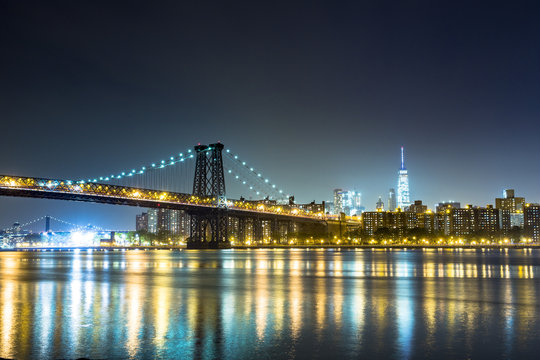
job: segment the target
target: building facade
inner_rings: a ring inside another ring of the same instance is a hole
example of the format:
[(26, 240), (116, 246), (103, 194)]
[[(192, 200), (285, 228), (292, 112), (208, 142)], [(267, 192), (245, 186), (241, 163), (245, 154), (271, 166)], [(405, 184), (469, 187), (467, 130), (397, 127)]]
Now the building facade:
[(179, 235), (185, 237), (189, 236), (190, 226), (190, 220), (189, 215), (182, 210), (164, 209), (151, 208), (146, 212), (136, 216), (137, 228), (138, 231), (143, 230), (153, 234), (164, 233), (168, 233), (172, 235)]
[(540, 242), (540, 204), (526, 204), (523, 211), (524, 215), (524, 232), (525, 236), (535, 242)]
[(397, 208), (396, 195), (395, 190), (396, 189), (393, 188), (389, 189), (388, 200), (388, 209), (389, 211), (393, 211)]

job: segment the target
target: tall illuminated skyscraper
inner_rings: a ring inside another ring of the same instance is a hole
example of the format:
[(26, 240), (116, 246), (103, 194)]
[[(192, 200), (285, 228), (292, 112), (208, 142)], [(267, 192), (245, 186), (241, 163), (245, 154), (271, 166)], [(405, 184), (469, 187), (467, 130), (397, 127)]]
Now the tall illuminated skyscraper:
[(399, 170), (398, 185), (397, 204), (399, 208), (403, 209), (411, 204), (410, 202), (408, 174), (407, 170), (404, 165), (404, 149), (402, 145), (401, 150), (401, 166)]

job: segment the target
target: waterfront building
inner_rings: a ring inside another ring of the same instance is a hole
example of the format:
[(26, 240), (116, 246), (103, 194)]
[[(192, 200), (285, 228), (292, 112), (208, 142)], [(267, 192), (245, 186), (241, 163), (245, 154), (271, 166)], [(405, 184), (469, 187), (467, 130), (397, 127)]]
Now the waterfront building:
[(375, 231), (380, 228), (387, 227), (387, 216), (388, 212), (380, 211), (369, 211), (362, 213), (362, 224), (364, 233), (368, 235), (374, 235)]
[(475, 207), (468, 205), (463, 208), (457, 208), (450, 206), (445, 207), (440, 207), (441, 211), (437, 212), (435, 228), (440, 232), (446, 235), (461, 237), (465, 236), (483, 234), (487, 236), (495, 234), (502, 228), (501, 213), (499, 209), (495, 209), (491, 204), (485, 207)]
[(526, 204), (523, 211), (524, 217), (524, 231), (526, 236), (535, 242), (540, 242), (540, 204)]
[(490, 234), (494, 234), (498, 232), (501, 228), (500, 211), (491, 205), (488, 205), (484, 208), (479, 207), (474, 209), (475, 211), (475, 231), (478, 232)]
[(393, 188), (389, 189), (388, 200), (388, 210), (390, 211), (394, 211), (397, 207), (396, 197), (395, 190), (396, 189)]
[(410, 205), (409, 182), (408, 176), (408, 172), (404, 164), (404, 149), (402, 145), (401, 150), (401, 166), (399, 170), (398, 182), (397, 207), (403, 209)]
[(189, 224), (189, 215), (182, 210), (162, 209), (151, 208), (147, 210), (147, 212), (136, 216), (137, 226), (137, 230), (145, 230), (153, 234), (157, 234), (161, 232), (165, 232), (174, 235), (189, 236), (190, 227)]
[(435, 225), (435, 214), (430, 210), (426, 210), (426, 212), (420, 213), (415, 213), (416, 219), (416, 227), (418, 228), (425, 229), (429, 234), (433, 234), (436, 230)]

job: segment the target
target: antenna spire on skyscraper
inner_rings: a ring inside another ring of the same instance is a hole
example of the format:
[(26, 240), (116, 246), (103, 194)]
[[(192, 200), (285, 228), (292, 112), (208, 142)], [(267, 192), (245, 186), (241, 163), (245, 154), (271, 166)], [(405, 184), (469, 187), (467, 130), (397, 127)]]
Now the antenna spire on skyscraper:
[(403, 170), (405, 169), (404, 164), (404, 148), (405, 147), (401, 146), (401, 169)]

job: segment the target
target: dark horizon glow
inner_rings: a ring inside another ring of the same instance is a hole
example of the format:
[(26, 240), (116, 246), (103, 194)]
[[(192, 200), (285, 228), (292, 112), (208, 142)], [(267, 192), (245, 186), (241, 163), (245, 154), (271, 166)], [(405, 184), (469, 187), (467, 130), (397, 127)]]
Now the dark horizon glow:
[[(400, 145), (407, 149), (407, 163), (412, 201), (419, 199), (429, 206), (448, 199), (483, 206), (493, 202), (505, 188), (513, 188), (529, 202), (540, 202), (539, 102), (540, 94), (540, 36), (539, 5), (535, 2), (481, 2), (459, 1), (448, 3), (353, 2), (336, 4), (331, 2), (215, 3), (128, 3), (51, 1), (46, 3), (6, 1), (0, 4), (3, 52), (0, 70), (0, 114), (3, 130), (0, 173), (51, 178), (85, 178), (140, 166), (203, 143), (221, 142), (295, 196), (299, 202), (330, 200), (334, 187), (361, 191), (365, 208), (373, 209), (379, 196), (386, 202), (388, 189), (397, 187)], [(48, 214), (76, 223), (91, 223), (108, 228), (134, 228), (134, 214), (144, 209), (29, 199), (1, 198), (0, 228)]]

